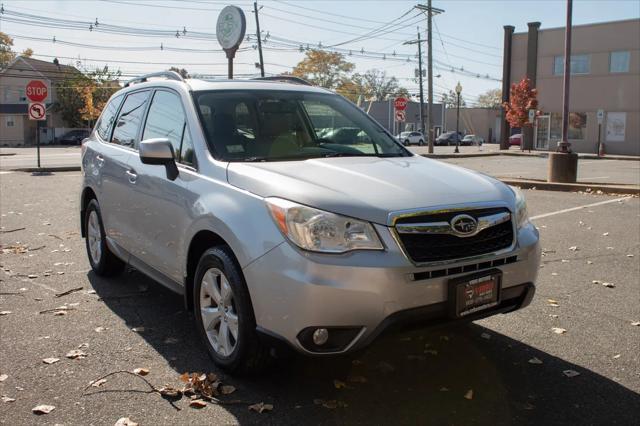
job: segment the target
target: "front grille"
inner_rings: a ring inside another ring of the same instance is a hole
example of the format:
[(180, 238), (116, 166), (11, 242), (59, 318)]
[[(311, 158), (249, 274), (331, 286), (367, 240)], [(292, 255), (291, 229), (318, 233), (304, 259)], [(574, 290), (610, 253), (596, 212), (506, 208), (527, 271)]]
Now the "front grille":
[[(488, 228), (471, 237), (460, 237), (449, 234), (397, 234), (408, 256), (416, 263), (444, 261), (470, 257), (495, 252), (510, 247), (514, 238), (512, 220)], [(457, 211), (428, 214), (399, 218), (395, 224), (409, 224), (435, 222), (448, 222), (455, 216), (462, 213), (478, 218), (502, 212), (509, 212), (504, 208), (494, 208), (465, 211)]]

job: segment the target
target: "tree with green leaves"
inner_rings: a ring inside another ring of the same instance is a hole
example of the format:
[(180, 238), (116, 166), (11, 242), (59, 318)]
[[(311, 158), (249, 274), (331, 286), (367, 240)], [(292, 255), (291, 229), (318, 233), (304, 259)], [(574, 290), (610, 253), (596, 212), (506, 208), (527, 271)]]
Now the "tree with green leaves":
[(173, 71), (179, 74), (183, 79), (187, 79), (191, 77), (190, 76), (188, 72), (185, 68), (180, 68), (173, 66), (169, 69), (169, 71)]
[(306, 52), (305, 58), (294, 67), (292, 71), (292, 75), (305, 79), (317, 86), (323, 87), (332, 90), (336, 90), (343, 84), (355, 67), (354, 64), (345, 60), (343, 54), (315, 49), (311, 49)]
[(491, 108), (496, 109), (501, 108), (502, 104), (502, 93), (501, 89), (491, 89), (478, 96), (477, 102), (477, 106), (483, 108)]
[[(457, 95), (455, 91), (449, 89), (448, 93), (443, 93), (441, 96), (441, 103), (445, 105), (447, 109), (448, 108), (453, 108), (453, 109), (457, 108)], [(463, 97), (460, 95), (460, 107), (466, 107), (466, 103)]]
[[(13, 45), (13, 39), (3, 32), (0, 32), (0, 69), (4, 69), (14, 60), (17, 55), (12, 49)], [(34, 53), (31, 48), (26, 48), (19, 56), (31, 57)]]
[(60, 112), (64, 121), (71, 127), (78, 127), (91, 126), (99, 116), (106, 103), (113, 93), (120, 89), (118, 80), (122, 73), (118, 70), (114, 71), (105, 66), (85, 73), (79, 71), (54, 84), (57, 96), (56, 111)]

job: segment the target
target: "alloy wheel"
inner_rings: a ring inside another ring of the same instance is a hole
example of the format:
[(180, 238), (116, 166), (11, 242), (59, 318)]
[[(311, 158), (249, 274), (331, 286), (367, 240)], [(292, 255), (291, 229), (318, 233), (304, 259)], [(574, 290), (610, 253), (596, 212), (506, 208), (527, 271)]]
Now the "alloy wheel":
[(92, 210), (89, 215), (87, 223), (87, 235), (89, 246), (89, 252), (92, 260), (95, 265), (99, 264), (102, 256), (102, 242), (100, 226), (98, 215), (96, 211)]
[(226, 275), (220, 270), (216, 268), (210, 268), (204, 273), (200, 287), (200, 313), (203, 326), (209, 342), (217, 354), (226, 357), (230, 356), (236, 347), (238, 342), (238, 318), (235, 306), (233, 291)]

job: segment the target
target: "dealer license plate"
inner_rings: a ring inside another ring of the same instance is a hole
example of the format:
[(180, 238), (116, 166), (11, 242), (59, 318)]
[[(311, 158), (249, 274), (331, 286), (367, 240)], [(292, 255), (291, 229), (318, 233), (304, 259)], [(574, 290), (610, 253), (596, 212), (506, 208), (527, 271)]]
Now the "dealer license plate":
[(494, 270), (459, 278), (450, 281), (449, 288), (450, 313), (456, 317), (462, 317), (499, 305), (500, 298), (501, 272)]

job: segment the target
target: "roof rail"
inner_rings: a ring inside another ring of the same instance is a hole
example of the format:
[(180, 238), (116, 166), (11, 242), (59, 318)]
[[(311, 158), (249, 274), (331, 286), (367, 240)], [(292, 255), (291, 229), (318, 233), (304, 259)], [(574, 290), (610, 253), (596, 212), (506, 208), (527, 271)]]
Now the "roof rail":
[(294, 76), (288, 75), (280, 75), (276, 76), (258, 77), (253, 80), (257, 80), (278, 81), (285, 82), (310, 86), (313, 84), (302, 78)]
[(143, 75), (130, 80), (123, 87), (128, 87), (131, 85), (148, 81), (149, 78), (159, 77), (163, 77), (170, 80), (180, 81), (184, 81), (181, 75), (174, 71), (160, 71), (162, 72), (157, 72)]

